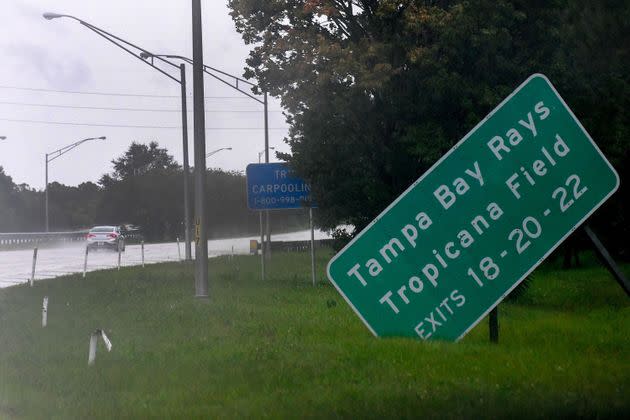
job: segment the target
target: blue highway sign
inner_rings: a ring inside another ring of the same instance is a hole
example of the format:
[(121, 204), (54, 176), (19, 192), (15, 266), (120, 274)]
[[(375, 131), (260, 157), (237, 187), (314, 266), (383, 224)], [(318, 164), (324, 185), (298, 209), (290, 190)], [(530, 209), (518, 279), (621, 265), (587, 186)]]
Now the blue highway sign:
[(249, 164), (246, 169), (247, 181), (247, 186), (248, 206), (250, 210), (260, 210), (293, 209), (305, 207), (316, 207), (312, 202), (310, 185), (300, 178), (294, 175), (289, 169), (286, 163), (266, 163), (264, 164)]

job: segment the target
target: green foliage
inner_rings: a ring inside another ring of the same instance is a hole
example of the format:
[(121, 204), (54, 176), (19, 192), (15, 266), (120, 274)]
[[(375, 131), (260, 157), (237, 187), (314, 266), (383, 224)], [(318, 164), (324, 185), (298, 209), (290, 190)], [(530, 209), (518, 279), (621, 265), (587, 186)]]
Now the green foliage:
[[(33, 288), (24, 285), (0, 290), (0, 418), (10, 418), (371, 418), (626, 418), (630, 408), (630, 367), (628, 357), (630, 315), (625, 294), (604, 270), (593, 266), (569, 272), (543, 267), (518, 304), (503, 303), (499, 306), (500, 344), (489, 344), (487, 322), (482, 322), (458, 343), (425, 343), (411, 339), (375, 339), (325, 278), (324, 267), (331, 254), (321, 252), (317, 261), (318, 287), (311, 287), (309, 254), (274, 254), (268, 269), (268, 281), (261, 283), (257, 256), (210, 259), (210, 301), (194, 299), (193, 266), (177, 263), (89, 273), (86, 279), (76, 276), (38, 281)], [(114, 346), (109, 354), (99, 341), (95, 366), (87, 367), (89, 334), (97, 328), (105, 329)], [(48, 327), (40, 328), (42, 297), (49, 296)]]
[[(610, 0), (602, 2), (556, 0), (552, 1), (496, 0), (450, 1), (338, 0), (229, 0), (232, 16), (245, 41), (253, 45), (245, 75), (257, 78), (262, 89), (280, 97), (288, 113), (290, 154), (284, 156), (297, 172), (312, 182), (315, 197), (320, 206), (320, 223), (329, 228), (348, 223), (361, 229), (369, 222), (531, 73), (545, 72), (616, 167), (626, 172), (629, 165), (630, 74), (627, 70), (630, 48), (630, 2)], [(604, 213), (614, 230), (628, 237), (627, 208), (629, 192), (625, 186)]]
[(352, 234), (348, 230), (348, 228), (340, 227), (332, 230), (331, 236), (334, 241), (333, 244), (333, 249), (337, 252), (343, 248), (349, 243), (352, 238)]
[(92, 225), (94, 221), (94, 216), (96, 213), (101, 196), (101, 192), (98, 186), (91, 182), (83, 183), (76, 187), (69, 187), (56, 182), (49, 183), (49, 202), (50, 222), (52, 226), (52, 230), (60, 230), (71, 229), (74, 227), (86, 227)]
[(507, 302), (516, 302), (522, 299), (524, 295), (526, 295), (527, 290), (529, 289), (534, 279), (534, 275), (530, 274), (515, 288), (514, 288), (506, 298)]
[(0, 166), (0, 203), (8, 203), (5, 205), (0, 206), (0, 230), (5, 230), (10, 226), (17, 224), (16, 210), (18, 210), (17, 199), (17, 194), (15, 186), (13, 183), (12, 178), (4, 173), (4, 169)]
[[(140, 226), (145, 239), (152, 241), (173, 240), (177, 237), (184, 238), (183, 170), (169, 153), (155, 142), (144, 144), (133, 142), (121, 156), (112, 160), (113, 172), (100, 177), (99, 185), (89, 182), (72, 187), (55, 182), (49, 184), (49, 206), (51, 230), (56, 231), (83, 229), (99, 224), (132, 224)], [(242, 173), (217, 170), (207, 170), (206, 213), (210, 238), (255, 235), (259, 233), (259, 213), (248, 210), (246, 198), (246, 178)], [(0, 232), (43, 231), (44, 209), (44, 192), (31, 189), (25, 185), (16, 185), (0, 166)], [(270, 218), (272, 233), (306, 229), (308, 225), (308, 215), (302, 210), (271, 212)], [(194, 200), (191, 173), (190, 180), (191, 189), (190, 206), (192, 212)]]
[(0, 166), (0, 232), (6, 232), (27, 231), (33, 229), (30, 221), (37, 220), (35, 227), (43, 231), (43, 199), (42, 194), (30, 188), (25, 184), (15, 185), (12, 178), (4, 173), (4, 169)]
[[(158, 142), (152, 141), (147, 145), (135, 142), (132, 142), (128, 149), (123, 155), (116, 159), (112, 160), (114, 170), (110, 177), (115, 180), (125, 180), (135, 176), (142, 175), (148, 173), (174, 173), (181, 169), (181, 168), (175, 161), (173, 156), (168, 153), (167, 149), (159, 147)], [(110, 182), (108, 179), (103, 181)]]

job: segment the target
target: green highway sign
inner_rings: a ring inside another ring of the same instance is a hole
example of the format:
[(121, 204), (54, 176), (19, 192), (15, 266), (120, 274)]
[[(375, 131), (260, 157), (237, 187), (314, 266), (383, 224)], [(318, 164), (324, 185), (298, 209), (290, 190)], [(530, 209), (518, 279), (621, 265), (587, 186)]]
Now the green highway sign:
[(418, 180), (414, 183), (329, 262), (328, 278), (375, 336), (406, 336), (430, 339), (458, 340), (470, 330), (619, 187), (618, 175), (546, 77), (535, 73), (523, 83)]

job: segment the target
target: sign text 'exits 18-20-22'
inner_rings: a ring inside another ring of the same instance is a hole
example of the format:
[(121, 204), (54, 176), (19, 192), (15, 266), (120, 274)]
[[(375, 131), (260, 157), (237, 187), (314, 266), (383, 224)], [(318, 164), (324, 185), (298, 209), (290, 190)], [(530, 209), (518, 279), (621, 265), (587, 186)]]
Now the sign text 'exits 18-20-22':
[(545, 75), (536, 74), (531, 76), (398, 198), (330, 261), (327, 276), (374, 335), (381, 336), (409, 336), (424, 339), (459, 340), (473, 327), (618, 188), (619, 177)]

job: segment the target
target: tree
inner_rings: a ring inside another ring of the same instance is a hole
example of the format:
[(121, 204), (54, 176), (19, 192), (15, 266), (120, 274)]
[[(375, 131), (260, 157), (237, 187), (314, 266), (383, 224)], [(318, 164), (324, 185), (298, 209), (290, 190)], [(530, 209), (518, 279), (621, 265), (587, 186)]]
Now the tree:
[[(111, 176), (114, 179), (123, 180), (133, 176), (141, 175), (146, 173), (159, 171), (167, 173), (177, 171), (180, 167), (175, 161), (165, 148), (160, 148), (157, 142), (153, 141), (148, 144), (149, 145), (133, 142), (128, 149), (123, 155), (116, 159), (112, 160), (114, 170)], [(105, 179), (106, 184), (109, 180)]]
[[(167, 150), (153, 142), (148, 145), (132, 143), (124, 154), (112, 161), (114, 169), (110, 174), (104, 174), (97, 185), (88, 181), (75, 187), (54, 182), (49, 184), (50, 200), (50, 219), (54, 230), (68, 230), (85, 229), (97, 224), (112, 225), (129, 223), (140, 226), (147, 240), (155, 241), (172, 240), (184, 237), (182, 181), (184, 172)], [(247, 209), (246, 192), (246, 178), (242, 172), (216, 170), (207, 170), (207, 184), (205, 196), (207, 201), (205, 217), (208, 223), (210, 238), (232, 237), (242, 235), (257, 235), (259, 230), (258, 213)], [(0, 166), (0, 232), (22, 232), (43, 231), (44, 215), (44, 194), (24, 184), (16, 185)], [(293, 211), (271, 212), (272, 232), (283, 232), (306, 228), (308, 220), (303, 210)]]
[(4, 173), (4, 169), (0, 166), (0, 232), (10, 232), (20, 225), (18, 218), (19, 213), (19, 209), (16, 191), (12, 178)]
[(182, 176), (181, 168), (165, 148), (160, 148), (157, 142), (151, 142), (147, 145), (133, 142), (124, 154), (112, 161), (114, 169), (112, 173), (101, 176), (99, 183), (103, 191), (99, 206), (96, 210), (98, 223), (109, 224), (119, 224), (128, 223), (141, 226), (148, 240), (164, 240), (176, 237), (181, 230), (180, 222), (183, 212), (183, 202), (180, 191)]
[(51, 225), (54, 230), (69, 230), (90, 228), (95, 222), (96, 209), (100, 200), (101, 192), (98, 186), (92, 182), (86, 182), (74, 187), (61, 184), (57, 182), (53, 182), (48, 185), (49, 191), (49, 207), (50, 221)]
[(297, 172), (310, 181), (320, 208), (320, 222), (328, 228), (347, 222), (361, 229), (369, 222), (530, 74), (538, 71), (548, 75), (607, 155), (620, 166), (627, 167), (630, 73), (626, 71), (630, 41), (630, 3), (621, 1), (596, 2), (559, 0), (551, 1), (499, 1), (289, 0), (269, 2), (260, 0), (230, 0), (231, 14), (246, 43), (254, 45), (247, 62), (245, 76), (257, 78), (261, 88), (281, 98), (291, 127), (287, 140), (292, 152), (283, 156)]
[(39, 231), (43, 230), (44, 221), (43, 204), (43, 193), (30, 188), (25, 184), (16, 185), (11, 177), (5, 174), (4, 169), (0, 166), (0, 232), (20, 232)]

